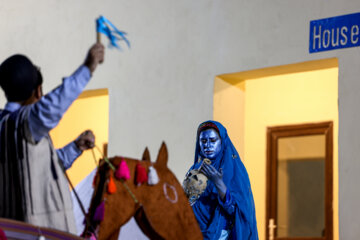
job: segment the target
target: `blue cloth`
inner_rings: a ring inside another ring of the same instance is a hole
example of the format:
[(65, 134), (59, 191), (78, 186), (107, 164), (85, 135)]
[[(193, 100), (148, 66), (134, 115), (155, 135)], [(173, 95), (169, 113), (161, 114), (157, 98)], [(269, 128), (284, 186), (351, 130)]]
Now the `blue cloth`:
[(97, 32), (102, 33), (107, 36), (110, 41), (111, 46), (112, 46), (116, 47), (120, 49), (120, 47), (117, 43), (118, 40), (124, 40), (130, 49), (130, 43), (128, 39), (126, 37), (127, 33), (119, 30), (112, 24), (109, 20), (102, 16), (100, 16), (96, 21), (96, 28)]
[[(50, 130), (54, 128), (59, 122), (63, 115), (72, 103), (81, 93), (91, 78), (90, 70), (85, 66), (81, 66), (69, 77), (63, 79), (63, 83), (52, 91), (44, 96), (37, 102), (31, 105), (28, 118), (29, 129), (35, 142), (39, 141), (48, 134)], [(66, 169), (70, 168), (72, 164), (75, 160), (82, 152), (73, 141), (61, 149), (57, 150), (58, 157), (62, 161), (65, 168)], [(8, 102), (4, 109), (10, 112), (18, 110), (21, 106), (19, 103), (14, 102)]]
[[(220, 195), (218, 195), (218, 201), (220, 205), (226, 212), (229, 216), (233, 217), (235, 213), (235, 204), (236, 204), (234, 200), (231, 196), (229, 189), (227, 189), (225, 197), (225, 201), (221, 200)], [(226, 228), (230, 227), (228, 225), (230, 224), (227, 224), (223, 226)]]
[[(246, 170), (236, 150), (227, 134), (226, 130), (220, 122), (208, 121), (199, 125), (200, 129), (205, 123), (215, 124), (219, 132), (222, 142), (222, 146), (221, 151), (217, 157), (210, 163), (219, 171), (221, 167), (223, 171), (223, 180), (228, 189), (227, 196), (224, 203), (219, 197), (216, 188), (212, 182), (208, 180), (208, 185), (206, 189), (192, 207), (205, 240), (218, 240), (221, 236), (223, 230), (231, 230), (230, 234), (228, 239), (247, 240), (258, 240), (258, 236), (254, 202), (249, 178)], [(198, 168), (202, 161), (198, 161), (199, 157), (202, 158), (199, 144), (198, 135), (197, 136), (194, 165), (189, 170)]]

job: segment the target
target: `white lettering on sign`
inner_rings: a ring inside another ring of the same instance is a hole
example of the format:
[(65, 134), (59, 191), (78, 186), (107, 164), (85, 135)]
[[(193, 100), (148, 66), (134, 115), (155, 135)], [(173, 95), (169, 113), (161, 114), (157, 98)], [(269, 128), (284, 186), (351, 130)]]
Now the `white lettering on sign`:
[(310, 21), (309, 36), (309, 53), (312, 53), (326, 51), (343, 48), (358, 47), (360, 46), (360, 12), (356, 13), (333, 17), (315, 20)]
[(357, 25), (353, 25), (351, 29), (351, 40), (352, 44), (356, 44), (358, 42), (359, 38), (358, 39), (359, 31), (359, 27)]
[[(337, 28), (336, 31), (338, 32), (334, 33), (335, 29), (332, 29), (332, 35), (331, 33), (332, 37), (332, 46), (338, 46), (339, 44), (339, 30), (341, 29)], [(335, 37), (335, 41), (334, 39)]]
[(351, 43), (354, 44), (358, 43), (359, 39), (360, 31), (359, 25), (352, 25), (350, 32), (349, 29), (345, 26), (344, 26), (340, 28), (324, 29), (323, 30), (321, 26), (314, 26), (313, 30), (312, 41), (313, 45), (313, 49), (317, 48), (320, 49), (325, 49), (331, 47), (335, 47), (339, 46), (339, 43), (343, 46), (347, 44), (348, 43), (348, 39), (350, 39)]
[[(332, 46), (339, 46), (339, 36), (340, 38), (339, 34), (340, 35), (339, 33), (340, 29), (338, 28), (336, 28), (336, 31), (338, 32), (334, 33), (335, 29), (331, 29), (331, 42)], [(334, 39), (335, 37), (335, 41)]]
[(347, 26), (346, 28), (345, 26), (341, 28), (341, 36), (344, 38), (339, 42), (341, 42), (341, 46), (342, 44), (343, 46), (347, 44), (347, 37), (346, 32), (348, 31)]
[(328, 48), (330, 44), (330, 32), (329, 30), (325, 30), (323, 33), (323, 46), (324, 48)]
[(318, 49), (321, 49), (321, 24), (319, 27), (319, 31), (317, 34), (316, 30), (316, 26), (314, 26), (313, 37), (313, 49), (317, 48), (316, 47), (316, 40), (318, 40), (319, 46), (318, 44)]

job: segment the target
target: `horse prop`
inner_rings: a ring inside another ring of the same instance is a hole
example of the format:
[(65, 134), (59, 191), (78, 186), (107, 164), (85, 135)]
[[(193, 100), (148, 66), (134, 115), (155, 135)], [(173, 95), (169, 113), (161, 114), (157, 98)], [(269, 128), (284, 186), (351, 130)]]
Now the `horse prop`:
[[(180, 184), (173, 173), (167, 168), (168, 154), (166, 144), (162, 143), (156, 162), (152, 163), (148, 149), (146, 148), (141, 161), (135, 159), (120, 157), (119, 156), (108, 159), (104, 157), (99, 166), (94, 181), (95, 186), (85, 226), (84, 234), (91, 232), (96, 234), (99, 240), (107, 239), (114, 240), (118, 238), (120, 228), (134, 216), (138, 225), (145, 235), (151, 239), (169, 239), (173, 240), (180, 239), (194, 240), (203, 239), (201, 232), (191, 207), (181, 185)], [(139, 178), (141, 169), (146, 170), (150, 167), (155, 168), (159, 178), (157, 184), (151, 185), (146, 182), (141, 184)], [(126, 165), (131, 176), (124, 176), (120, 179), (113, 176), (118, 176), (119, 168)]]

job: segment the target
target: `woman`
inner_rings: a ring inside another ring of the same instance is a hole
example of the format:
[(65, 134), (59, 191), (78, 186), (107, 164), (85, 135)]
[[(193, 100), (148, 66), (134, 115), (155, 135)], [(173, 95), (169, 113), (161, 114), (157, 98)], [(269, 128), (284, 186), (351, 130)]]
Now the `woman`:
[[(222, 239), (253, 240), (257, 240), (258, 238), (254, 203), (249, 178), (246, 170), (224, 127), (218, 122), (212, 121), (208, 121), (201, 124), (198, 129), (194, 163), (187, 174), (187, 178), (191, 170), (200, 170), (208, 179), (206, 188), (197, 199), (192, 198), (190, 201), (204, 237), (204, 239), (215, 240)], [(210, 159), (211, 164), (204, 164), (205, 158)]]

